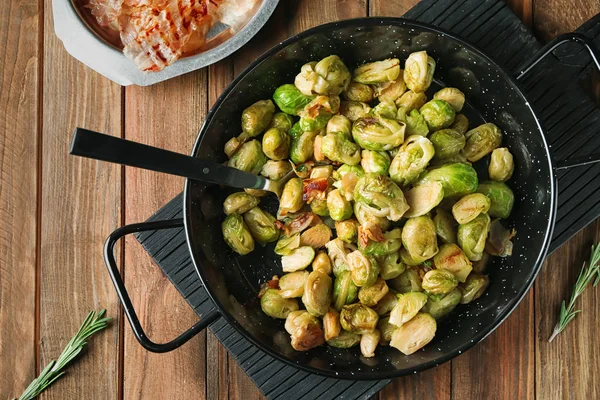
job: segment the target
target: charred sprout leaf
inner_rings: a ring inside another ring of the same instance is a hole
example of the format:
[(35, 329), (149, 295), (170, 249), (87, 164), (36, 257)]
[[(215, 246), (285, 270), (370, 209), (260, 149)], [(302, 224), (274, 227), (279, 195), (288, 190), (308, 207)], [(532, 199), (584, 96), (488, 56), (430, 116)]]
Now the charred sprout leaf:
[(480, 193), (473, 193), (463, 197), (454, 204), (452, 208), (452, 213), (456, 221), (460, 224), (464, 224), (473, 220), (482, 213), (487, 213), (491, 203), (488, 197)]
[(426, 122), (430, 130), (433, 131), (449, 127), (455, 119), (455, 111), (448, 103), (442, 100), (434, 99), (423, 105), (419, 110)]
[(459, 303), (461, 299), (461, 291), (457, 288), (444, 295), (429, 295), (427, 303), (423, 307), (423, 311), (430, 314), (434, 318), (438, 320), (450, 313)]
[(364, 84), (356, 82), (351, 82), (346, 89), (344, 96), (346, 100), (368, 103), (372, 101), (374, 97), (374, 92), (371, 86)]
[(281, 111), (287, 114), (296, 115), (309, 103), (314, 99), (314, 96), (308, 96), (304, 94), (293, 85), (291, 84), (285, 84), (276, 89), (273, 95), (273, 99)]
[(464, 135), (468, 130), (468, 128), (469, 122), (467, 117), (463, 114), (457, 114), (455, 117), (454, 121), (450, 126), (449, 128), (454, 130)]
[(267, 159), (262, 150), (260, 142), (257, 140), (252, 140), (243, 144), (228, 162), (228, 166), (247, 172), (255, 174), (259, 174), (267, 160)]
[(490, 162), (488, 169), (490, 179), (494, 181), (499, 181), (504, 182), (511, 178), (514, 168), (513, 156), (507, 148), (497, 148), (492, 151)]
[(339, 336), (341, 332), (341, 326), (339, 318), (339, 314), (335, 309), (330, 308), (328, 312), (324, 315), (323, 320), (323, 328), (324, 332), (325, 340), (328, 341), (335, 338)]
[(412, 218), (407, 221), (402, 230), (402, 243), (405, 249), (413, 260), (418, 263), (422, 262), (434, 256), (438, 251), (437, 239), (435, 230), (435, 226), (432, 220), (427, 216), (419, 216), (421, 217)]
[(286, 133), (291, 129), (294, 123), (294, 120), (292, 116), (287, 114), (283, 112), (278, 112), (274, 114), (268, 129), (273, 128), (277, 128)]
[(457, 240), (456, 235), (456, 225), (450, 214), (440, 208), (436, 209), (436, 214), (433, 219), (437, 236), (445, 243), (456, 243)]
[(390, 157), (387, 153), (383, 151), (363, 150), (362, 152), (361, 165), (366, 173), (372, 173), (384, 175), (387, 175), (388, 173), (391, 162)]
[(302, 66), (301, 71), (295, 78), (295, 86), (305, 95), (317, 94), (326, 95), (338, 95), (344, 91), (350, 81), (350, 73), (341, 59), (335, 55), (331, 55), (318, 62), (314, 62), (308, 63)]
[(411, 189), (405, 192), (405, 198), (410, 208), (404, 215), (405, 218), (412, 218), (421, 216), (427, 214), (443, 200), (444, 194), (442, 183), (436, 181), (432, 181), (419, 185), (415, 186)]
[(397, 110), (396, 105), (392, 102), (387, 102), (383, 101), (378, 104), (373, 108), (371, 109), (370, 114), (375, 116), (380, 117), (391, 119), (395, 119), (397, 115)]
[(409, 90), (397, 99), (395, 103), (399, 110), (401, 107), (406, 113), (410, 113), (413, 109), (419, 109), (427, 102), (427, 98), (425, 93), (419, 93)]
[(326, 244), (326, 248), (330, 259), (333, 265), (333, 271), (335, 276), (337, 276), (343, 271), (349, 271), (350, 268), (347, 257), (349, 252), (345, 245), (343, 241), (338, 238), (332, 240)]
[(370, 112), (371, 108), (369, 105), (363, 102), (351, 101), (342, 101), (340, 107), (340, 111), (339, 109), (341, 115), (347, 117), (351, 121), (355, 121), (365, 116)]
[(458, 244), (462, 249), (470, 261), (477, 261), (482, 258), (490, 225), (490, 218), (488, 214), (481, 214), (470, 222), (465, 224), (459, 225), (457, 234)]
[(280, 237), (280, 238), (275, 247), (274, 252), (279, 255), (288, 255), (294, 250), (300, 247), (300, 233), (298, 232), (288, 237), (284, 236)]
[(383, 175), (373, 174), (366, 174), (358, 180), (354, 190), (354, 198), (357, 203), (361, 203), (371, 215), (381, 218), (386, 218), (392, 221), (398, 221), (409, 208), (402, 191), (389, 177)]
[(234, 155), (241, 146), (249, 140), (249, 135), (244, 132), (237, 137), (232, 138), (225, 144), (224, 149), (225, 154), (230, 158)]
[(472, 264), (460, 248), (456, 244), (450, 243), (441, 246), (438, 253), (433, 258), (436, 268), (446, 270), (452, 272), (459, 282), (464, 282), (472, 270)]
[(462, 163), (452, 163), (443, 165), (426, 173), (416, 184), (423, 184), (432, 181), (440, 182), (443, 186), (444, 190), (444, 197), (463, 196), (475, 192), (478, 188), (478, 178), (475, 169), (470, 165)]
[(347, 243), (356, 243), (358, 236), (358, 222), (354, 219), (349, 219), (342, 221), (336, 221), (335, 225), (336, 233), (337, 237)]
[(353, 283), (350, 271), (342, 271), (335, 279), (334, 283), (333, 292), (333, 297), (332, 302), (333, 306), (336, 310), (340, 311), (344, 305), (352, 303), (356, 301), (358, 292), (358, 287)]
[(351, 136), (351, 127), (352, 125), (350, 120), (344, 116), (339, 114), (333, 116), (328, 122), (326, 128), (326, 133), (341, 133), (345, 135), (349, 139)]
[(287, 161), (278, 161), (268, 160), (263, 166), (260, 174), (272, 180), (279, 180), (284, 176), (292, 169), (291, 164)]
[(279, 295), (284, 298), (293, 298), (302, 297), (304, 290), (305, 283), (309, 275), (309, 271), (298, 271), (285, 274), (279, 279), (279, 286), (280, 290)]
[(389, 286), (394, 289), (401, 293), (416, 292), (420, 292), (422, 289), (422, 280), (419, 274), (415, 269), (411, 268), (407, 268), (404, 273), (403, 273), (398, 277), (388, 281)]
[(328, 208), (330, 217), (335, 221), (342, 221), (347, 219), (351, 217), (353, 213), (352, 207), (351, 203), (344, 198), (338, 189), (334, 189), (328, 193), (327, 198), (327, 208)]
[(223, 206), (224, 213), (227, 215), (234, 214), (242, 214), (255, 207), (259, 204), (260, 200), (253, 196), (244, 192), (239, 192), (229, 195), (225, 200)]
[(315, 256), (315, 252), (313, 248), (309, 246), (302, 246), (293, 250), (286, 255), (282, 256), (282, 270), (285, 272), (293, 272), (306, 269), (312, 262)]
[(395, 81), (390, 81), (382, 83), (375, 85), (375, 94), (380, 102), (395, 102), (406, 90), (406, 85), (401, 74)]
[(425, 304), (429, 298), (424, 293), (416, 292), (409, 292), (407, 293), (398, 295), (398, 302), (391, 312), (389, 322), (399, 327), (406, 323), (416, 316), (417, 314)]
[(361, 161), (360, 148), (354, 143), (350, 139), (345, 133), (339, 132), (333, 132), (323, 136), (321, 143), (321, 153), (330, 160), (333, 161), (350, 165), (356, 165)]
[(376, 329), (371, 332), (369, 332), (362, 334), (360, 342), (360, 347), (362, 356), (367, 358), (374, 357), (374, 353), (380, 340), (380, 332)]
[(409, 89), (415, 92), (425, 92), (429, 87), (433, 79), (433, 75), (435, 70), (436, 64), (433, 58), (429, 57), (425, 51), (421, 51), (419, 52), (415, 52), (410, 54), (405, 63), (404, 78), (406, 85)]
[(505, 219), (510, 216), (514, 202), (514, 195), (512, 190), (504, 183), (495, 181), (488, 181), (480, 184), (477, 189), (477, 192), (483, 194), (489, 198), (491, 202), (488, 213), (492, 217)]
[(403, 354), (408, 355), (412, 354), (426, 345), (432, 340), (435, 335), (437, 327), (436, 321), (431, 315), (424, 313), (418, 313), (413, 319), (404, 324), (393, 332), (390, 345), (401, 351)]
[(400, 62), (398, 58), (388, 59), (374, 62), (363, 65), (355, 70), (353, 80), (356, 82), (366, 84), (374, 84), (396, 80), (400, 74)]
[(272, 160), (283, 160), (288, 158), (290, 146), (290, 136), (286, 133), (278, 128), (270, 128), (264, 135), (262, 141), (262, 149), (264, 154)]
[(361, 303), (367, 306), (372, 307), (374, 306), (388, 293), (389, 289), (386, 283), (382, 278), (378, 278), (373, 285), (361, 287), (358, 293), (358, 298)]
[(463, 92), (456, 88), (447, 87), (440, 90), (434, 94), (434, 99), (444, 100), (451, 105), (455, 112), (460, 112), (462, 109), (465, 101), (465, 97)]
[(342, 330), (338, 336), (334, 338), (327, 341), (327, 345), (337, 348), (345, 349), (353, 347), (359, 344), (361, 339), (361, 335), (360, 335)]
[(275, 223), (276, 219), (272, 215), (267, 212), (262, 210), (258, 207), (254, 207), (246, 212), (243, 216), (244, 220), (248, 227), (254, 239), (259, 243), (263, 245), (275, 241), (279, 238), (279, 230), (276, 228)]
[(330, 240), (332, 235), (332, 231), (326, 224), (320, 223), (308, 229), (301, 234), (301, 238), (300, 243), (301, 246), (309, 246), (315, 249), (323, 248)]
[(346, 256), (354, 284), (359, 287), (375, 285), (379, 272), (379, 268), (377, 262), (372, 258), (365, 255), (360, 251), (356, 250)]
[(222, 224), (222, 231), (225, 242), (227, 243), (232, 250), (241, 255), (245, 255), (254, 250), (254, 240), (242, 216), (238, 214), (231, 214), (227, 216)]
[(342, 308), (340, 315), (340, 320), (342, 328), (346, 331), (358, 334), (362, 334), (374, 331), (376, 327), (379, 317), (375, 311), (362, 304), (359, 303), (355, 304), (347, 305)]
[(242, 130), (251, 137), (254, 137), (260, 134), (269, 126), (275, 111), (275, 106), (271, 100), (260, 100), (250, 106), (243, 111), (241, 119)]
[(406, 266), (400, 261), (398, 251), (384, 256), (379, 256), (378, 263), (380, 267), (380, 276), (385, 280), (393, 279), (398, 277), (406, 270)]
[(400, 248), (402, 244), (401, 241), (401, 230), (402, 229), (398, 228), (391, 231), (387, 232), (383, 234), (383, 241), (379, 242), (377, 241), (369, 240), (367, 244), (363, 247), (359, 240), (359, 247), (362, 252), (367, 255), (378, 256), (384, 256), (390, 254), (396, 253)]
[(279, 208), (279, 214), (284, 215), (288, 213), (294, 213), (298, 211), (303, 207), (304, 203), (302, 198), (303, 194), (303, 181), (299, 178), (291, 178), (285, 185), (281, 196)]
[(468, 277), (465, 283), (461, 284), (459, 287), (462, 296), (459, 304), (467, 304), (481, 297), (487, 288), (489, 284), (489, 279), (487, 275), (482, 275), (474, 273), (471, 273)]
[(513, 245), (511, 239), (516, 235), (516, 231), (505, 229), (499, 219), (495, 219), (491, 224), (489, 233), (485, 248), (486, 252), (493, 256), (506, 257), (512, 255)]
[(409, 137), (400, 149), (392, 161), (389, 171), (392, 180), (401, 186), (414, 182), (425, 169), (430, 160), (433, 158), (435, 150), (431, 142), (426, 137), (415, 135)]
[(429, 133), (429, 128), (424, 118), (418, 110), (414, 108), (406, 117), (406, 134), (409, 136), (417, 135), (422, 136), (427, 136)]
[(318, 318), (305, 311), (296, 311), (289, 314), (285, 323), (285, 329), (291, 336), (291, 346), (297, 351), (307, 351), (313, 348), (321, 345), (325, 343), (324, 334), (319, 321)]
[(318, 316), (323, 316), (329, 309), (332, 298), (332, 280), (330, 276), (319, 270), (311, 272), (307, 278), (304, 289), (304, 293), (302, 296), (302, 301), (307, 310), (313, 315)]
[(402, 144), (404, 140), (405, 124), (389, 118), (378, 116), (367, 115), (355, 121), (352, 128), (352, 135), (355, 141), (361, 148), (369, 150), (390, 150)]
[(329, 96), (318, 96), (307, 105), (299, 114), (300, 116), (300, 127), (304, 132), (317, 131), (324, 128), (331, 117), (339, 111), (340, 103), (339, 97), (335, 96), (327, 97)]
[(290, 150), (290, 159), (296, 164), (301, 164), (307, 161), (313, 157), (314, 151), (314, 142), (318, 132), (306, 132), (302, 132), (297, 138), (292, 139)]
[(465, 136), (457, 131), (452, 129), (442, 129), (433, 133), (430, 137), (430, 139), (434, 146), (436, 159), (437, 158), (445, 159), (456, 155), (465, 147), (466, 141)]
[(389, 344), (391, 340), (393, 332), (398, 328), (389, 322), (389, 317), (381, 317), (377, 325), (377, 329), (379, 330), (380, 334), (380, 344), (385, 345)]
[(312, 264), (312, 268), (314, 271), (319, 270), (328, 275), (332, 275), (332, 268), (331, 261), (327, 253), (323, 251), (319, 251), (315, 257)]
[(284, 298), (280, 295), (280, 291), (275, 289), (267, 289), (261, 298), (261, 308), (264, 313), (273, 318), (286, 319), (290, 313), (299, 309), (299, 306), (297, 300), (289, 298)]
[(502, 139), (502, 134), (499, 128), (492, 123), (486, 123), (466, 132), (465, 135), (466, 139), (465, 154), (468, 160), (472, 162), (476, 162), (500, 146)]

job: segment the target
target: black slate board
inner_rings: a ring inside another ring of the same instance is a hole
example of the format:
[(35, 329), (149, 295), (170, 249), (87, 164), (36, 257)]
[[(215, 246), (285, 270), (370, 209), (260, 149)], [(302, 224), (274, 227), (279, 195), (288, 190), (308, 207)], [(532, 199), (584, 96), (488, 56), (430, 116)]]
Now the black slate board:
[[(600, 151), (600, 112), (576, 83), (586, 78), (592, 68), (588, 56), (578, 47), (570, 45), (554, 53), (557, 58), (545, 60), (536, 72), (524, 81), (523, 85), (534, 108), (542, 118), (554, 159), (559, 160)], [(424, 0), (403, 16), (436, 25), (451, 31), (482, 49), (499, 63), (516, 73), (518, 67), (541, 47), (529, 31), (501, 0)], [(389, 380), (353, 382), (327, 378), (301, 371), (276, 360), (251, 344), (221, 318), (209, 327), (268, 399), (367, 399), (384, 387)], [(573, 235), (600, 215), (600, 163), (592, 167), (561, 172), (559, 176), (559, 205), (555, 230), (550, 251), (555, 250)], [(214, 307), (194, 269), (185, 241), (183, 228), (164, 231), (139, 233), (136, 237), (196, 312), (201, 315)], [(169, 219), (182, 217), (182, 197), (181, 193), (149, 219), (154, 220)], [(578, 29), (593, 38), (600, 46), (600, 14)]]

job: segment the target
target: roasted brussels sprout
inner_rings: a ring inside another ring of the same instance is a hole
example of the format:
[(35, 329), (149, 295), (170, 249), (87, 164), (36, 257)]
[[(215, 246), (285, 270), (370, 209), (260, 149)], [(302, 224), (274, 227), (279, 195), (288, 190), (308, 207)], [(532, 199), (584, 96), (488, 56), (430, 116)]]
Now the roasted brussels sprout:
[(343, 306), (340, 315), (340, 319), (341, 325), (344, 330), (352, 333), (361, 334), (372, 332), (376, 327), (379, 317), (375, 311), (368, 307), (359, 303)]
[(325, 343), (324, 334), (319, 321), (318, 318), (303, 310), (299, 310), (290, 313), (286, 319), (285, 326), (286, 331), (291, 334), (291, 346), (297, 351), (307, 351), (313, 348), (321, 345)]
[(419, 216), (421, 217), (412, 218), (407, 221), (402, 230), (402, 243), (404, 248), (415, 262), (420, 263), (434, 256), (438, 251), (437, 241), (434, 223), (428, 216)]
[(328, 341), (335, 338), (339, 336), (341, 331), (341, 326), (339, 317), (339, 313), (334, 309), (330, 308), (328, 312), (323, 316), (323, 327), (325, 340)]
[(398, 301), (397, 294), (389, 290), (386, 295), (381, 298), (373, 308), (380, 316), (389, 314), (396, 305)]
[(442, 100), (433, 99), (423, 105), (419, 110), (426, 122), (430, 130), (434, 131), (449, 127), (455, 119), (455, 111), (448, 103)]
[(251, 141), (244, 143), (232, 157), (228, 162), (228, 166), (247, 172), (255, 174), (259, 174), (267, 160), (267, 159), (262, 150), (260, 142), (256, 140), (251, 140)]
[(467, 117), (463, 114), (456, 114), (454, 121), (450, 126), (449, 128), (454, 130), (464, 135), (468, 130), (469, 121)]
[(395, 103), (399, 110), (401, 107), (406, 113), (410, 113), (413, 109), (419, 109), (427, 102), (427, 98), (425, 93), (419, 93), (409, 90), (397, 99)]
[(272, 121), (266, 129), (277, 128), (286, 133), (291, 129), (294, 124), (294, 120), (293, 117), (283, 112), (276, 112), (273, 116)]
[(346, 134), (339, 132), (332, 132), (324, 136), (321, 141), (321, 153), (330, 160), (350, 165), (355, 165), (359, 163), (361, 159), (360, 150), (359, 146), (352, 142)]
[(436, 214), (433, 219), (437, 236), (445, 243), (456, 243), (457, 240), (456, 235), (456, 227), (454, 221), (450, 215), (445, 211), (440, 208), (436, 209)]
[(459, 90), (458, 88), (447, 87), (440, 90), (433, 95), (434, 99), (444, 100), (451, 105), (455, 112), (460, 112), (464, 106), (465, 98), (464, 93)]
[(327, 207), (331, 218), (336, 221), (342, 221), (347, 219), (352, 216), (353, 211), (351, 203), (344, 198), (338, 189), (334, 189), (328, 193), (327, 198)]
[(270, 124), (275, 112), (275, 106), (271, 100), (260, 100), (250, 106), (243, 111), (241, 119), (242, 130), (251, 137), (254, 137), (262, 133)]
[(304, 132), (313, 132), (324, 128), (331, 117), (339, 111), (340, 103), (339, 97), (335, 96), (330, 97), (326, 96), (318, 96), (307, 105), (299, 114), (300, 116), (300, 129)]
[(314, 271), (319, 270), (328, 275), (332, 275), (332, 268), (331, 261), (327, 253), (323, 251), (319, 251), (316, 255), (312, 263), (312, 268)]
[(397, 115), (397, 108), (393, 102), (381, 102), (371, 109), (370, 114), (380, 117), (391, 119), (396, 119)]
[(500, 146), (502, 139), (502, 134), (499, 128), (492, 123), (486, 123), (470, 130), (465, 133), (466, 143), (464, 151), (466, 156), (469, 161), (474, 162), (478, 161), (486, 155), (490, 153), (495, 149)]
[(272, 180), (279, 180), (284, 176), (292, 169), (291, 164), (287, 161), (278, 161), (268, 160), (263, 166), (260, 174)]
[(427, 136), (429, 133), (429, 128), (424, 118), (417, 109), (413, 109), (406, 117), (406, 134), (409, 136), (417, 135), (422, 136)]
[[(403, 106), (399, 107), (398, 108), (396, 116), (396, 120), (406, 123), (408, 118), (407, 117), (408, 113), (406, 107), (401, 107)], [(408, 127), (407, 126), (406, 131), (408, 131)]]
[(296, 164), (301, 164), (307, 161), (313, 157), (314, 151), (314, 142), (318, 132), (310, 132), (302, 132), (302, 134), (296, 138), (292, 139), (290, 150), (290, 159)]
[(432, 81), (436, 65), (435, 61), (431, 57), (427, 55), (426, 51), (418, 51), (410, 54), (405, 63), (404, 76), (403, 76), (407, 87), (414, 92), (425, 92), (429, 87)]
[(461, 299), (461, 291), (457, 288), (444, 295), (429, 295), (427, 303), (423, 307), (423, 311), (430, 314), (434, 318), (438, 320), (451, 312), (459, 303)]
[(374, 84), (396, 80), (400, 74), (400, 61), (396, 58), (391, 58), (362, 65), (362, 66), (354, 70), (354, 81), (365, 84)]
[(389, 322), (389, 317), (381, 317), (377, 325), (377, 329), (380, 333), (380, 344), (385, 345), (389, 344), (391, 340), (393, 332), (398, 328)]
[(374, 226), (378, 227), (380, 231), (384, 231), (388, 229), (390, 225), (390, 220), (385, 217), (379, 217), (371, 213), (371, 208), (361, 202), (355, 202), (354, 207), (354, 213), (357, 220), (361, 226), (366, 227), (370, 227)]
[(341, 59), (335, 55), (331, 55), (317, 62), (308, 63), (302, 66), (301, 71), (295, 78), (295, 86), (305, 95), (317, 94), (326, 95), (338, 95), (347, 88), (351, 78), (350, 73)]
[(367, 115), (371, 109), (369, 105), (363, 102), (351, 101), (342, 101), (340, 107), (339, 111), (341, 115), (346, 117), (351, 121), (355, 121)]
[(273, 160), (283, 160), (288, 158), (290, 145), (290, 136), (286, 133), (278, 128), (272, 128), (267, 130), (263, 136), (262, 143), (262, 149), (264, 154), (269, 158)]
[(225, 241), (233, 251), (241, 255), (245, 255), (254, 250), (254, 240), (251, 233), (242, 216), (238, 214), (231, 214), (227, 216), (222, 224), (222, 233)]
[(301, 136), (303, 132), (301, 128), (300, 127), (300, 122), (298, 121), (294, 123), (292, 127), (288, 132), (288, 134), (292, 139), (296, 139), (300, 137)]
[(350, 268), (347, 257), (349, 252), (345, 246), (343, 241), (338, 238), (332, 240), (326, 244), (328, 255), (333, 265), (333, 272), (336, 277), (343, 271), (349, 271)]
[(430, 137), (430, 139), (434, 146), (436, 158), (445, 159), (453, 156), (459, 153), (465, 146), (466, 140), (464, 135), (452, 129), (442, 129), (433, 133)]
[(247, 142), (250, 138), (248, 134), (243, 131), (238, 137), (234, 137), (227, 141), (224, 147), (224, 151), (228, 158), (231, 158), (243, 144)]
[(315, 249), (323, 248), (330, 240), (332, 235), (332, 231), (325, 223), (320, 223), (306, 230), (301, 234), (300, 245), (303, 246), (309, 246)]
[(432, 181), (438, 181), (443, 185), (444, 191), (444, 198), (455, 196), (463, 196), (475, 192), (478, 187), (478, 178), (475, 169), (470, 165), (463, 163), (453, 163), (451, 164), (445, 164), (440, 167), (427, 172), (416, 184), (423, 184)]
[(426, 137), (415, 135), (409, 137), (400, 149), (392, 161), (389, 171), (392, 180), (401, 186), (414, 182), (425, 169), (427, 165), (434, 155), (435, 150), (431, 142)]
[(360, 165), (356, 165), (352, 166), (351, 165), (344, 164), (336, 171), (334, 171), (333, 176), (337, 181), (332, 185), (339, 189), (341, 194), (349, 201), (354, 200), (354, 190), (359, 178), (364, 175), (364, 171)]
[(490, 199), (490, 205), (488, 213), (492, 217), (505, 219), (509, 217), (513, 207), (514, 201), (514, 195), (512, 190), (504, 183), (495, 181), (488, 181), (480, 184), (477, 189), (477, 193), (482, 193)]
[(366, 211), (377, 217), (383, 218), (384, 217), (392, 221), (398, 221), (408, 209), (409, 207), (400, 188), (388, 177), (384, 175), (372, 174), (366, 174), (358, 180), (354, 190), (354, 198), (357, 203), (361, 203), (368, 210)]
[(444, 194), (442, 183), (436, 181), (432, 181), (419, 185), (415, 186), (411, 189), (405, 192), (405, 198), (410, 208), (404, 215), (405, 218), (412, 218), (421, 216), (427, 214), (443, 200)]
[(360, 335), (342, 330), (338, 336), (327, 341), (327, 344), (332, 347), (345, 349), (353, 347), (359, 344), (361, 340), (361, 335)]
[(318, 316), (323, 316), (329, 309), (332, 298), (332, 280), (330, 276), (319, 270), (311, 272), (307, 278), (305, 283), (304, 292), (302, 296), (302, 301), (307, 310), (313, 315)]
[(504, 182), (511, 178), (514, 169), (513, 156), (507, 148), (497, 148), (492, 151), (489, 167), (488, 168), (489, 176), (491, 180)]
[(280, 291), (275, 289), (267, 289), (261, 298), (261, 308), (264, 313), (273, 318), (286, 319), (291, 312), (299, 310), (299, 306), (296, 299), (284, 298), (280, 295)]
[(474, 273), (471, 273), (468, 277), (465, 283), (461, 284), (459, 287), (462, 296), (459, 304), (467, 304), (481, 297), (487, 288), (489, 284), (489, 279), (487, 275), (483, 275)]
[(374, 353), (380, 340), (380, 332), (376, 329), (371, 332), (369, 332), (362, 334), (360, 342), (360, 347), (362, 356), (367, 358), (374, 357)]
[(407, 293), (398, 295), (398, 302), (391, 312), (389, 322), (399, 327), (401, 326), (413, 318), (418, 313), (428, 300), (428, 296), (420, 292), (409, 292)]
[(298, 232), (288, 237), (286, 236), (281, 236), (277, 243), (275, 247), (274, 252), (279, 255), (288, 255), (294, 250), (300, 247), (300, 233)]
[(335, 224), (336, 236), (340, 239), (347, 243), (356, 243), (358, 236), (358, 222), (354, 219), (347, 219), (343, 221), (336, 221)]
[(279, 295), (284, 298), (293, 298), (302, 297), (304, 290), (305, 283), (308, 277), (309, 273), (308, 271), (298, 271), (285, 274), (279, 279), (279, 286), (280, 290)]
[(380, 267), (380, 276), (385, 280), (393, 279), (398, 277), (405, 271), (406, 267), (399, 259), (399, 255), (398, 251), (384, 256), (379, 256), (378, 263)]
[(279, 237), (279, 231), (275, 225), (276, 220), (272, 215), (258, 207), (254, 207), (246, 212), (243, 216), (245, 222), (251, 233), (254, 240), (263, 245), (276, 241)]
[(433, 257), (434, 263), (436, 268), (451, 271), (459, 282), (464, 282), (472, 270), (472, 264), (463, 252), (460, 247), (453, 243), (449, 243), (441, 246), (438, 253)]
[(462, 249), (469, 260), (473, 261), (477, 261), (482, 258), (488, 233), (490, 226), (490, 218), (488, 214), (480, 214), (473, 220), (465, 224), (459, 225), (457, 235), (458, 244)]
[(304, 109), (305, 106), (313, 100), (315, 96), (308, 96), (304, 94), (292, 84), (284, 84), (276, 89), (273, 95), (273, 99), (275, 103), (284, 113), (292, 115), (298, 115), (300, 111)]
[(373, 285), (361, 287), (358, 292), (358, 298), (361, 303), (367, 306), (372, 307), (374, 306), (388, 293), (389, 289), (386, 283), (382, 278), (378, 278)]
[(309, 205), (312, 212), (316, 214), (317, 215), (324, 217), (328, 217), (329, 215), (329, 211), (327, 205), (327, 201), (326, 199), (314, 198)]
[(435, 335), (437, 327), (436, 321), (431, 315), (424, 313), (418, 313), (415, 317), (394, 331), (389, 345), (399, 350), (404, 354), (408, 355), (412, 354), (426, 345), (432, 340)]
[(345, 135), (349, 139), (351, 136), (351, 127), (352, 125), (350, 120), (344, 116), (339, 114), (333, 116), (328, 122), (326, 128), (326, 133), (341, 133)]
[(285, 185), (281, 197), (279, 207), (279, 214), (284, 215), (288, 213), (294, 213), (298, 211), (303, 207), (304, 203), (302, 198), (303, 194), (303, 181), (299, 178), (291, 178)]
[(400, 248), (402, 244), (401, 241), (401, 229), (397, 228), (383, 234), (383, 241), (379, 242), (370, 240), (364, 245), (359, 239), (359, 247), (362, 252), (367, 255), (376, 256), (384, 256), (390, 254), (396, 253)]
[(411, 268), (407, 268), (400, 276), (389, 281), (388, 280), (388, 285), (392, 288), (396, 290), (401, 293), (416, 292), (420, 292), (422, 289), (422, 280), (419, 274), (415, 269)]
[(352, 277), (352, 280), (356, 286), (360, 287), (373, 285), (376, 281), (379, 273), (379, 267), (376, 261), (372, 258), (364, 255), (361, 251), (357, 250), (347, 255), (347, 259), (350, 269)]
[(452, 213), (456, 221), (460, 224), (464, 224), (469, 222), (476, 218), (479, 214), (488, 212), (491, 203), (488, 197), (480, 193), (473, 193), (463, 197), (454, 204), (452, 208)]
[(391, 81), (385, 82), (375, 85), (375, 94), (380, 102), (395, 102), (406, 90), (406, 85), (401, 74), (395, 81)]
[(323, 165), (319, 166), (316, 166), (311, 169), (309, 177), (311, 179), (328, 178), (332, 176), (333, 172), (333, 166), (329, 165)]
[(283, 256), (281, 261), (282, 267), (283, 272), (293, 272), (306, 269), (312, 262), (315, 256), (315, 252), (313, 248), (309, 246), (302, 246), (293, 250), (287, 254)]
[(346, 100), (361, 102), (367, 103), (373, 100), (374, 96), (374, 92), (370, 85), (355, 82), (351, 82), (346, 89), (344, 93), (344, 96)]
[(358, 287), (353, 283), (350, 271), (343, 271), (335, 278), (333, 288), (333, 297), (332, 302), (333, 306), (336, 310), (340, 311), (344, 305), (352, 303), (356, 301), (358, 292)]
[(260, 200), (253, 196), (244, 192), (237, 192), (228, 196), (225, 200), (223, 206), (224, 213), (227, 215), (234, 214), (242, 214), (255, 207), (259, 204)]
[(355, 141), (361, 148), (369, 150), (390, 150), (402, 144), (404, 140), (405, 124), (401, 122), (380, 116), (375, 116), (370, 115), (357, 119), (354, 123), (352, 129), (352, 135)]
[(391, 162), (390, 157), (387, 153), (383, 151), (363, 150), (362, 152), (361, 165), (366, 173), (372, 173), (384, 175), (387, 175)]

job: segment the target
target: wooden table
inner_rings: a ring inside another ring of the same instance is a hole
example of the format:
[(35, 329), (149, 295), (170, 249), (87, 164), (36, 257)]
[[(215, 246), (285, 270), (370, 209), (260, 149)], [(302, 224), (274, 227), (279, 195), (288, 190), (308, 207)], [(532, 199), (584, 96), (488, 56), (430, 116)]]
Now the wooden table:
[[(54, 34), (50, 0), (3, 0), (0, 4), (0, 399), (18, 396), (44, 365), (57, 356), (89, 310), (106, 308), (115, 321), (109, 329), (92, 339), (87, 353), (42, 397), (50, 399), (250, 399), (262, 397), (254, 385), (211, 334), (202, 333), (179, 350), (161, 355), (147, 352), (139, 346), (124, 321), (102, 258), (103, 241), (113, 229), (127, 223), (143, 221), (183, 189), (182, 179), (67, 156), (72, 129), (81, 126), (188, 154), (207, 110), (235, 75), (261, 52), (290, 35), (316, 25), (335, 20), (370, 15), (400, 16), (417, 0), (283, 0), (265, 29), (238, 53), (212, 66), (151, 87), (119, 87), (70, 57)], [(584, 311), (554, 343), (548, 344), (559, 303), (567, 295), (592, 242), (600, 240), (600, 221), (596, 221), (550, 257), (529, 294), (504, 324), (476, 348), (436, 369), (394, 381), (378, 397), (382, 399), (532, 399), (600, 399), (600, 343), (597, 318), (600, 313), (600, 289), (586, 291), (578, 305)], [(126, 282), (147, 332), (156, 340), (169, 339), (197, 320), (197, 316), (131, 237), (121, 249), (120, 260)], [(510, 0), (511, 7), (542, 41), (574, 29), (600, 11), (599, 0)]]

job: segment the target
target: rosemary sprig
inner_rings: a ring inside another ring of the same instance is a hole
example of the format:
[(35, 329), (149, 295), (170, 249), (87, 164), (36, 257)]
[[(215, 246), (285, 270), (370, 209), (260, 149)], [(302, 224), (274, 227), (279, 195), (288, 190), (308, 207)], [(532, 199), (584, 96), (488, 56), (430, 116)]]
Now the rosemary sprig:
[(581, 295), (589, 283), (594, 280), (593, 286), (595, 287), (600, 281), (600, 243), (595, 246), (592, 246), (590, 260), (587, 265), (584, 263), (574, 286), (569, 302), (567, 307), (565, 299), (562, 301), (558, 320), (553, 332), (549, 339), (549, 343), (560, 333), (564, 330), (570, 321), (572, 321), (581, 310), (575, 310), (574, 308), (576, 299)]
[(110, 318), (103, 318), (106, 311), (104, 309), (98, 312), (93, 311), (89, 313), (74, 337), (70, 340), (57, 360), (52, 360), (44, 369), (37, 378), (32, 381), (31, 383), (19, 398), (19, 400), (30, 400), (36, 397), (67, 372), (63, 370), (82, 350), (87, 343), (86, 340), (95, 333), (105, 328)]

